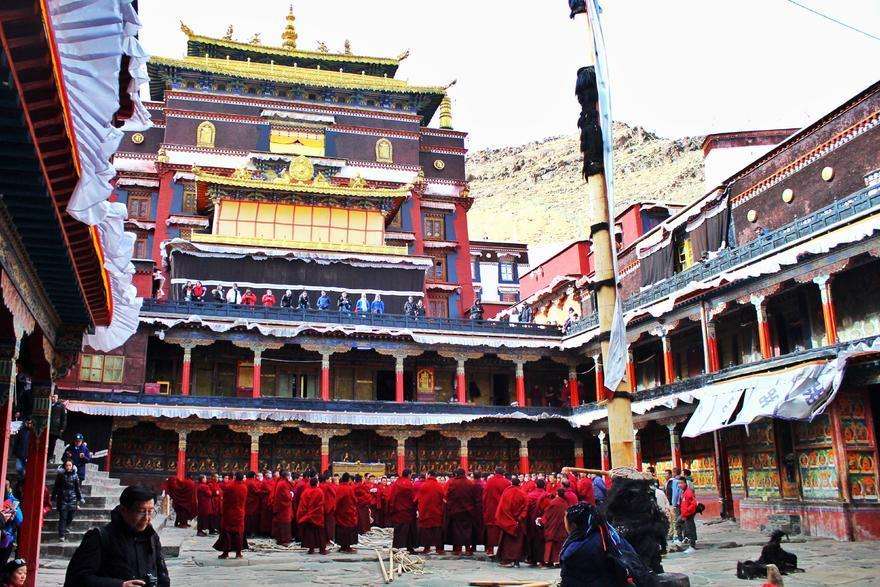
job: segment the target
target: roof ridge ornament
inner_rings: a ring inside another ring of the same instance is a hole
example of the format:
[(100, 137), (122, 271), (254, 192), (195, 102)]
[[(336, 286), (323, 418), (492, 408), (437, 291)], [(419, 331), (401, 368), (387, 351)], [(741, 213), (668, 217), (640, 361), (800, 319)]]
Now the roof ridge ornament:
[(366, 187), (366, 180), (358, 173), (352, 177), (349, 181), (349, 187), (353, 189), (362, 189)]
[(296, 49), (296, 42), (298, 38), (295, 28), (295, 19), (292, 2), (289, 6), (289, 11), (286, 17), (287, 24), (282, 34), (282, 47), (286, 49)]
[(234, 40), (233, 38), (234, 32), (234, 28), (232, 24), (230, 24), (227, 28), (226, 32), (222, 38), (223, 40), (230, 41)]
[(180, 21), (180, 29), (182, 32), (188, 36), (194, 36), (194, 34), (191, 28), (186, 25), (183, 21)]

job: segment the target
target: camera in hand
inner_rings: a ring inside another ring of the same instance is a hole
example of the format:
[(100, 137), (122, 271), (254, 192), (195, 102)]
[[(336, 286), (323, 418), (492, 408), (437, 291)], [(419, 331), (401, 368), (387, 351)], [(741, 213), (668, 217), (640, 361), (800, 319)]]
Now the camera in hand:
[(151, 573), (147, 573), (143, 579), (145, 587), (158, 587), (158, 578)]

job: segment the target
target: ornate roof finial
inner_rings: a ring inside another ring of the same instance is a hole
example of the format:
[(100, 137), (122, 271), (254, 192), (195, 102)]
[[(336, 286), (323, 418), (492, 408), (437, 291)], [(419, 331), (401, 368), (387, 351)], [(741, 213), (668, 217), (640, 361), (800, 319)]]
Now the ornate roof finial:
[(329, 52), (327, 45), (324, 41), (318, 41), (317, 44), (317, 50), (318, 52), (327, 53)]
[(249, 44), (254, 45), (260, 45), (261, 43), (261, 34), (258, 32), (253, 35), (253, 36), (249, 42)]
[(192, 30), (182, 21), (180, 21), (180, 30), (185, 34), (188, 36), (193, 36), (194, 34)]
[(232, 24), (230, 24), (227, 28), (225, 35), (223, 36), (223, 40), (225, 40), (229, 41), (233, 40), (234, 28)]
[(442, 99), (438, 109), (439, 119), (439, 127), (443, 129), (452, 129), (452, 103), (447, 93)]
[(286, 17), (287, 23), (282, 34), (282, 46), (287, 49), (296, 49), (296, 43), (298, 36), (296, 32), (294, 22), (296, 21), (293, 12), (292, 2), (289, 7), (289, 12)]
[(349, 39), (346, 39), (344, 43), (344, 54), (348, 55), (352, 55), (352, 51), (351, 42)]

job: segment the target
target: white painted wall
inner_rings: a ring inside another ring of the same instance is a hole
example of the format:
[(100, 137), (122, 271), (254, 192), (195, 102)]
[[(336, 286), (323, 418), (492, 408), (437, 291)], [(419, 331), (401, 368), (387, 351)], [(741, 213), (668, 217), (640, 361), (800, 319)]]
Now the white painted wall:
[(704, 174), (705, 190), (708, 194), (723, 181), (759, 157), (771, 150), (775, 145), (754, 146), (719, 148), (712, 149), (704, 159)]

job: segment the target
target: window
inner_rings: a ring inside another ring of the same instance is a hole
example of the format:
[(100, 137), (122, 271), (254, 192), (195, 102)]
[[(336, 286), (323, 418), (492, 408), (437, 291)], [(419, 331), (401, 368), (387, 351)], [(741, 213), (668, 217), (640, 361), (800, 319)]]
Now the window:
[(84, 381), (111, 383), (120, 383), (123, 379), (124, 356), (93, 355), (83, 354), (81, 357), (81, 364), (80, 379)]
[(216, 127), (209, 121), (204, 121), (198, 125), (196, 135), (196, 145), (199, 147), (204, 147), (213, 148), (215, 145)]
[(443, 282), (447, 282), (447, 266), (446, 255), (440, 254), (431, 255), (433, 259), (433, 266), (428, 271), (427, 277), (428, 281)]
[(505, 302), (511, 303), (515, 303), (519, 301), (519, 294), (515, 292), (500, 292), (500, 301)]
[(179, 237), (182, 239), (188, 240), (192, 240), (193, 230), (192, 228), (181, 228), (179, 231)]
[(686, 270), (694, 264), (692, 244), (689, 238), (681, 238), (676, 240), (675, 244), (676, 248), (675, 265), (675, 271), (680, 272)]
[(515, 263), (510, 261), (499, 261), (499, 280), (502, 282), (514, 282), (516, 279), (516, 270)]
[(187, 212), (197, 212), (197, 198), (195, 186), (191, 184), (184, 186), (182, 206), (182, 211)]
[(435, 298), (428, 297), (427, 299), (428, 303), (427, 312), (430, 317), (441, 317), (445, 318), (448, 317), (448, 302), (445, 297)]
[(471, 264), (472, 282), (480, 282), (480, 264), (478, 259), (472, 259)]
[(423, 238), (431, 240), (441, 240), (445, 238), (445, 218), (440, 215), (427, 215), (424, 219), (424, 233)]
[(137, 259), (149, 259), (150, 257), (148, 247), (148, 243), (146, 235), (138, 235), (135, 241), (133, 251), (133, 257)]
[(128, 217), (131, 219), (146, 220), (150, 219), (150, 195), (129, 195), (127, 204), (128, 212)]

